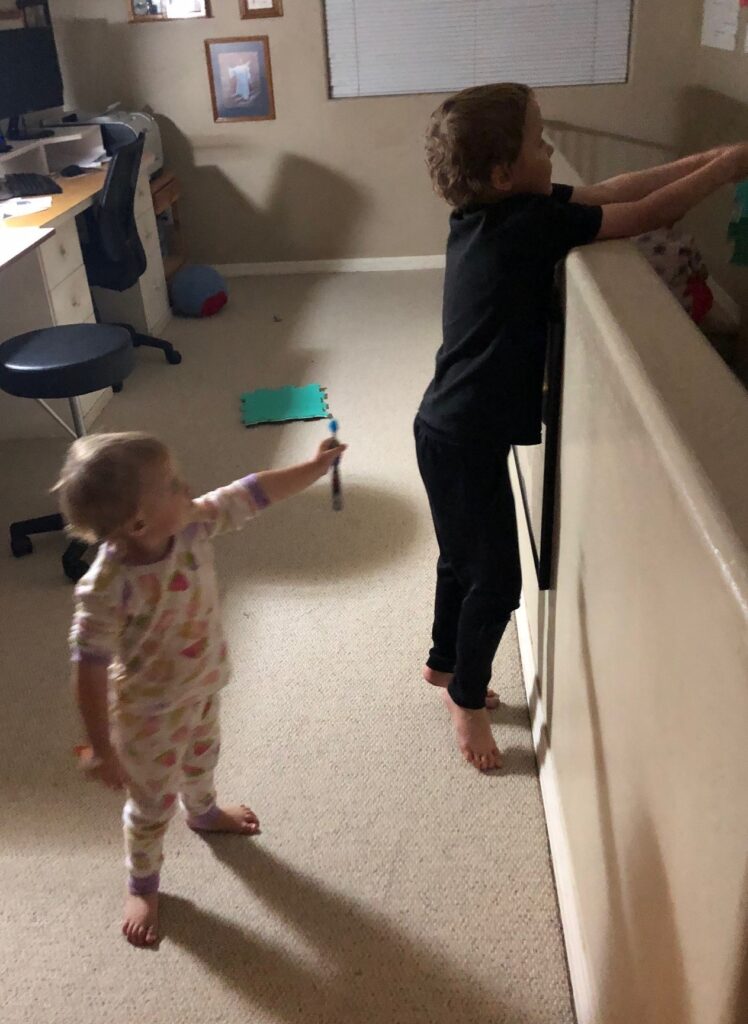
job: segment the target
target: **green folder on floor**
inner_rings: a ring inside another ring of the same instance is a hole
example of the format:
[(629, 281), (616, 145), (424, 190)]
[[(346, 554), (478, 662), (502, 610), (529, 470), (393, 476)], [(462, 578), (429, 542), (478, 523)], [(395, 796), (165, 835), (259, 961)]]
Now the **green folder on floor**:
[(317, 383), (300, 387), (288, 386), (275, 389), (262, 389), (241, 394), (242, 422), (246, 427), (270, 423), (329, 418), (326, 390)]

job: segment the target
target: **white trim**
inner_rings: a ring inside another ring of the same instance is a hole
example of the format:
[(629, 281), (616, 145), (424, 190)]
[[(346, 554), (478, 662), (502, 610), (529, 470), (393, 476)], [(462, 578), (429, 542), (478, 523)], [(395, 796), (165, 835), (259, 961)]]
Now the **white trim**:
[(260, 276), (378, 271), (390, 271), (436, 269), (442, 269), (445, 265), (445, 255), (425, 255), (421, 256), (362, 258), (297, 261), (282, 261), (263, 263), (234, 263), (219, 265), (215, 268), (225, 277)]
[[(571, 984), (578, 1024), (600, 1024), (600, 994), (597, 989), (583, 937), (579, 900), (552, 752), (548, 744), (544, 706), (540, 692), (527, 611), (523, 596), (516, 614), (516, 622), (522, 668), (531, 721), (533, 743), (537, 755), (540, 783), (550, 847)], [(545, 600), (541, 592), (539, 600)]]

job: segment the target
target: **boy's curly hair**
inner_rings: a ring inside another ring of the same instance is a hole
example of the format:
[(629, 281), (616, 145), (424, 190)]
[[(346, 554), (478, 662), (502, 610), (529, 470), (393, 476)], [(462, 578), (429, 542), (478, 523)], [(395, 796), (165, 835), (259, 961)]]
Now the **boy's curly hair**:
[(426, 136), (426, 159), (435, 192), (457, 209), (473, 202), (486, 202), (497, 198), (490, 179), (493, 168), (499, 165), (510, 167), (517, 159), (521, 150), (527, 106), (533, 91), (528, 86), (514, 83), (501, 83), (467, 88), (444, 101), (431, 116)]

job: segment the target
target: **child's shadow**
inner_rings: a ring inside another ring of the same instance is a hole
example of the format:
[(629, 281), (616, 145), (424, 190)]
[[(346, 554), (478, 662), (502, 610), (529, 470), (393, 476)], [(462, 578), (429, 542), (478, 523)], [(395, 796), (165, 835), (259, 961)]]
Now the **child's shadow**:
[[(447, 958), (428, 946), (419, 946), (380, 915), (292, 869), (257, 844), (239, 843), (227, 837), (211, 837), (209, 843), (216, 857), (229, 867), (250, 889), (249, 898), (262, 901), (288, 926), (301, 934), (317, 954), (314, 967), (254, 932), (178, 897), (164, 895), (163, 901), (165, 937), (195, 954), (216, 977), (246, 1001), (249, 1021), (259, 1009), (279, 1022), (322, 1022), (329, 1024), (412, 1024), (448, 1020), (454, 1024), (477, 1024), (490, 1020), (492, 1024), (511, 1024), (519, 1018), (530, 1024), (532, 1018), (507, 1005), (497, 1005), (497, 992), (484, 990), (465, 967), (460, 972)], [(482, 924), (476, 921), (476, 933), (481, 934)]]

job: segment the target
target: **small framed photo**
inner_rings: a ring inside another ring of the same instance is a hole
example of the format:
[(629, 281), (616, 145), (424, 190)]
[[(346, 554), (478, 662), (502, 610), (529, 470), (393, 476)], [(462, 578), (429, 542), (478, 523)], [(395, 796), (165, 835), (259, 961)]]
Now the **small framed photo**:
[(128, 0), (129, 20), (133, 23), (149, 21), (158, 21), (177, 20), (212, 17), (210, 0)]
[(240, 13), (242, 19), (278, 17), (283, 16), (282, 0), (239, 0)]
[(253, 36), (204, 40), (215, 122), (224, 122), (275, 119), (275, 110), (268, 36)]

